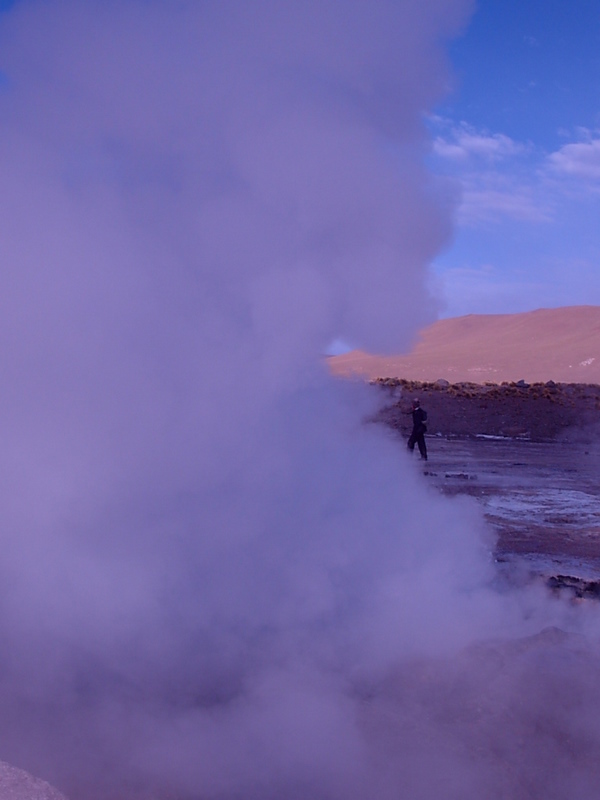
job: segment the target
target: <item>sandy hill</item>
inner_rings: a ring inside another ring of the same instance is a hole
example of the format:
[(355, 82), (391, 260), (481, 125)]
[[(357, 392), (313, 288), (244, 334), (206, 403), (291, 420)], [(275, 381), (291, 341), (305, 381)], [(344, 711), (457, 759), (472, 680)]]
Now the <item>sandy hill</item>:
[(379, 356), (357, 351), (330, 358), (332, 372), (342, 376), (359, 375), (367, 378), (394, 377), (425, 381), (433, 381), (442, 378), (454, 383), (466, 381), (480, 383), (524, 380), (528, 382), (553, 381), (557, 382), (600, 383), (600, 306), (575, 306), (513, 314), (473, 315), (441, 320), (422, 330), (415, 348), (406, 355)]

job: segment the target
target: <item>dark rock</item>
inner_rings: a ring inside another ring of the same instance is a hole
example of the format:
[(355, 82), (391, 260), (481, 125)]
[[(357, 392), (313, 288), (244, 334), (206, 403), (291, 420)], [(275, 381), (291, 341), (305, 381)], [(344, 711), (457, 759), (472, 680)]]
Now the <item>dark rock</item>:
[(583, 598), (600, 599), (600, 582), (591, 580), (587, 580), (576, 577), (558, 574), (558, 575), (549, 577), (546, 582), (547, 586), (555, 591), (566, 590), (570, 591), (574, 597), (579, 599)]

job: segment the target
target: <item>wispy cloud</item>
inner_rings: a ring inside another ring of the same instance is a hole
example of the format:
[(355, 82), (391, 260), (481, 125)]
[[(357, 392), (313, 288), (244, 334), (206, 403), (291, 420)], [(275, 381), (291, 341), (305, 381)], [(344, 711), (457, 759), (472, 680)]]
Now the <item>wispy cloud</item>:
[(462, 188), (462, 201), (457, 212), (457, 220), (460, 225), (472, 226), (498, 224), (507, 219), (538, 223), (553, 221), (559, 206), (575, 196), (597, 194), (600, 190), (600, 131), (578, 128), (571, 132), (563, 131), (571, 140), (549, 154), (527, 142), (520, 142), (503, 133), (477, 129), (465, 122), (456, 123), (441, 117), (434, 117), (429, 120), (433, 130), (432, 151), (434, 169), (457, 180)]
[(566, 144), (548, 156), (547, 163), (548, 170), (554, 175), (572, 178), (586, 182), (600, 182), (600, 137), (586, 141)]
[(435, 163), (434, 168), (458, 180), (462, 188), (462, 199), (456, 214), (459, 225), (474, 227), (499, 223), (506, 219), (530, 222), (545, 222), (552, 219), (552, 209), (546, 198), (538, 191), (538, 180), (530, 163), (535, 156), (531, 144), (516, 141), (504, 133), (477, 129), (465, 122), (456, 124), (439, 116), (431, 120), (432, 127), (439, 132), (433, 138), (432, 152)]
[(565, 259), (544, 253), (537, 264), (521, 264), (508, 266), (500, 262), (479, 260), (475, 254), (472, 259), (466, 259), (453, 266), (435, 265), (430, 285), (434, 294), (442, 299), (445, 309), (445, 316), (459, 316), (470, 313), (503, 313), (529, 310), (533, 308), (557, 306), (563, 304), (574, 305), (599, 302), (600, 293), (595, 289), (597, 268), (597, 261), (576, 257)]
[(457, 217), (459, 223), (467, 225), (477, 225), (481, 223), (492, 223), (504, 219), (508, 219), (533, 222), (546, 222), (552, 220), (552, 209), (549, 203), (543, 203), (536, 194), (534, 187), (514, 182), (504, 182), (504, 186), (498, 185), (488, 176), (484, 176), (477, 180), (464, 183), (462, 200)]
[(490, 161), (496, 161), (512, 157), (527, 151), (526, 146), (501, 133), (490, 133), (486, 131), (478, 131), (464, 121), (456, 126), (452, 126), (445, 136), (441, 134), (435, 138), (433, 144), (434, 153), (442, 158), (465, 161), (471, 158), (480, 158)]
[(522, 310), (535, 307), (600, 302), (595, 280), (600, 256), (600, 241), (597, 231), (597, 218), (600, 207), (600, 129), (576, 128), (557, 131), (561, 139), (550, 151), (530, 142), (520, 142), (503, 133), (477, 129), (466, 123), (439, 117), (430, 119), (432, 145), (430, 167), (460, 188), (455, 216), (457, 231), (454, 248), (435, 264), (434, 294), (444, 298), (447, 315), (461, 315), (476, 310), (486, 313)]
[(497, 265), (487, 262), (466, 264), (444, 269), (438, 268), (432, 277), (431, 288), (433, 292), (444, 299), (446, 316), (459, 316), (470, 313), (476, 308), (479, 313), (504, 313), (508, 309), (527, 311), (531, 305), (530, 297), (537, 296), (543, 304), (543, 283), (536, 276), (510, 273)]

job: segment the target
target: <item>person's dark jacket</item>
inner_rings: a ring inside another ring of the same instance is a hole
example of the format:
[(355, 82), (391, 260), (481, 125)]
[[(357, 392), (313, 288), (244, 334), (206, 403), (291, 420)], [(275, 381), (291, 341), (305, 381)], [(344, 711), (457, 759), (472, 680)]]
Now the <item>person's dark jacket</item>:
[(413, 434), (417, 435), (425, 433), (427, 429), (426, 423), (427, 417), (427, 413), (420, 407), (416, 407), (418, 408), (412, 410), (413, 428)]

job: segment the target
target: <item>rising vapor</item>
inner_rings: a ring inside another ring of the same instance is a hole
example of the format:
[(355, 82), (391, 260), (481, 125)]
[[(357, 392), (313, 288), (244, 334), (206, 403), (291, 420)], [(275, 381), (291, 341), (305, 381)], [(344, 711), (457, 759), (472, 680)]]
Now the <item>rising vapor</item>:
[[(233, 2), (22, 0), (0, 24), (0, 208), (1, 474), (3, 483), (0, 621), (0, 758), (44, 776), (75, 798), (321, 798), (329, 800), (495, 796), (496, 768), (455, 749), (464, 729), (449, 675), (479, 675), (477, 641), (493, 635), (527, 635), (564, 613), (533, 595), (506, 597), (493, 588), (489, 536), (473, 505), (430, 495), (386, 433), (361, 424), (373, 401), (362, 387), (337, 385), (327, 374), (320, 355), (337, 336), (377, 351), (396, 350), (436, 314), (426, 290), (426, 265), (451, 235), (451, 200), (422, 167), (428, 144), (421, 117), (448, 86), (442, 43), (465, 23), (470, 4), (456, 0), (318, 0)], [(516, 666), (507, 685), (496, 675), (498, 708), (511, 708), (530, 678)], [(438, 689), (436, 712), (426, 716), (431, 694), (413, 681), (424, 670)], [(464, 697), (475, 697), (479, 679), (465, 677)]]

